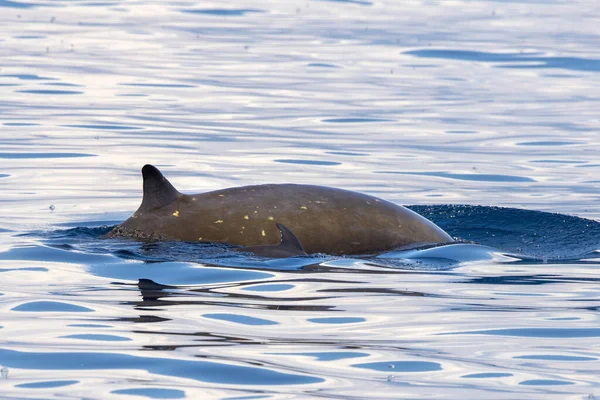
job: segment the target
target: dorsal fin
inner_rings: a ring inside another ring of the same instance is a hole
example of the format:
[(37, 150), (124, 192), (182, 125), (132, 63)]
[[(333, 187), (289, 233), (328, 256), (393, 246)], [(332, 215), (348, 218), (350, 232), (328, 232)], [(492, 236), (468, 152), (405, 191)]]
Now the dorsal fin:
[(143, 182), (143, 199), (140, 208), (143, 209), (154, 209), (168, 204), (177, 199), (180, 194), (174, 187), (162, 174), (157, 168), (152, 165), (148, 164), (142, 168)]
[(288, 249), (291, 253), (306, 254), (306, 253), (302, 246), (300, 242), (297, 238), (292, 231), (282, 224), (276, 222), (276, 225), (279, 230), (281, 234), (281, 240), (278, 246), (283, 249), (283, 248)]

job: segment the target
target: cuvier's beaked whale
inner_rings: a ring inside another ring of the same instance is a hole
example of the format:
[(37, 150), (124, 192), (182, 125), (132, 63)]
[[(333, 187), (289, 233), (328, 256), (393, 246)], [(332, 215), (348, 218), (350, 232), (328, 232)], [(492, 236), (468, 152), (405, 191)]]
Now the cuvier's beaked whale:
[(192, 242), (219, 242), (242, 246), (244, 250), (268, 257), (286, 257), (303, 254), (322, 253), (335, 255), (370, 254), (411, 246), (452, 242), (452, 237), (430, 221), (405, 207), (371, 196), (346, 190), (312, 185), (290, 184), (270, 184), (230, 188), (200, 194), (188, 195), (178, 192), (156, 167), (147, 164), (142, 168), (143, 182), (143, 203), (132, 216), (109, 232), (108, 237), (123, 236), (146, 240), (172, 240)]

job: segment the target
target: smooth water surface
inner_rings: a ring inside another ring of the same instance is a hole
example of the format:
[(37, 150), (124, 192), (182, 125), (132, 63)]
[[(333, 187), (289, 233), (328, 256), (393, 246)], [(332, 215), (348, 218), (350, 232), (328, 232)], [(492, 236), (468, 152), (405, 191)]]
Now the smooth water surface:
[[(382, 1), (330, 0), (221, 2), (0, 0), (0, 399), (168, 399), (399, 398), (480, 399), (600, 399), (600, 119), (599, 7), (587, 1)], [(361, 257), (332, 257), (325, 255), (269, 260), (234, 251), (224, 244), (144, 243), (102, 237), (137, 208), (141, 199), (141, 166), (156, 164), (181, 192), (195, 193), (237, 185), (290, 182), (326, 185), (359, 191), (412, 207), (459, 239), (461, 243)]]

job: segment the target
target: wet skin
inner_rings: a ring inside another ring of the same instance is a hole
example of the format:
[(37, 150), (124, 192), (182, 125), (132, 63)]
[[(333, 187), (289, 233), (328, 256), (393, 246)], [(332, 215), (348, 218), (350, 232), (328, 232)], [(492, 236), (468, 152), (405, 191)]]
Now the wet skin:
[[(194, 195), (180, 194), (155, 167), (147, 165), (142, 171), (144, 176), (144, 198), (141, 206), (132, 216), (112, 231), (109, 236), (130, 236), (146, 239), (219, 242), (245, 246), (259, 254), (264, 246), (271, 247), (280, 243), (282, 234), (276, 223), (288, 228), (298, 240), (306, 253), (324, 253), (336, 255), (374, 253), (413, 245), (452, 242), (452, 238), (440, 228), (425, 218), (403, 207), (387, 201), (356, 192), (320, 186), (289, 184), (272, 184), (231, 188)], [(288, 246), (280, 248), (284, 257)], [(296, 255), (292, 247), (289, 255)]]

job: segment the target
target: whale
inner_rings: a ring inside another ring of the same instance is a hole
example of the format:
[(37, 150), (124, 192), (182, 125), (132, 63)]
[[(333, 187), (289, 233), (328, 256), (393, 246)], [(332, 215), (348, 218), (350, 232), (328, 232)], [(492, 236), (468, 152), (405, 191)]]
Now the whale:
[(392, 250), (453, 242), (453, 238), (438, 226), (424, 217), (400, 205), (362, 193), (331, 187), (301, 184), (265, 184), (229, 188), (197, 194), (184, 194), (178, 191), (155, 166), (149, 164), (142, 167), (143, 193), (141, 205), (130, 217), (107, 234), (109, 238), (131, 238), (144, 241), (176, 241), (224, 243), (235, 246), (239, 250), (266, 257), (288, 257), (319, 253), (333, 255), (352, 255), (377, 254)]

